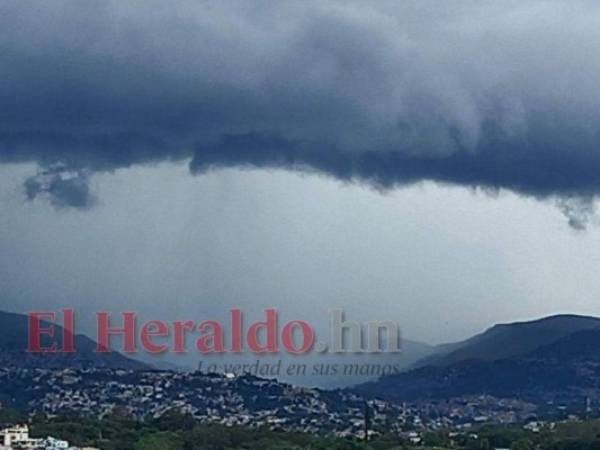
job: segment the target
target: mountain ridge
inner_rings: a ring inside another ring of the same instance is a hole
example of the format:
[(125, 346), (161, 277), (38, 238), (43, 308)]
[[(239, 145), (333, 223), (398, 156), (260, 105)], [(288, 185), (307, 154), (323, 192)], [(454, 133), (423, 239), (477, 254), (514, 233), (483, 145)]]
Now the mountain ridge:
[(480, 359), (486, 361), (500, 360), (529, 352), (540, 346), (549, 344), (573, 332), (588, 329), (600, 328), (600, 318), (585, 315), (569, 314), (556, 314), (530, 320), (505, 323), (493, 325), (482, 332), (462, 341), (437, 346), (433, 354), (422, 359), (414, 364), (412, 368), (428, 366), (443, 366), (470, 359)]
[[(31, 353), (27, 351), (28, 345), (28, 317), (23, 314), (0, 311), (0, 329), (2, 333), (0, 337), (0, 367), (41, 368), (117, 368), (137, 370), (144, 370), (151, 369), (151, 366), (114, 351), (103, 353), (96, 352), (96, 342), (82, 334), (74, 334), (75, 353)], [(60, 346), (62, 342), (62, 333), (63, 329), (59, 324), (42, 321), (43, 326), (53, 325), (55, 329), (55, 341)], [(42, 346), (51, 345), (47, 336), (42, 336)]]
[[(496, 345), (506, 342), (508, 332), (513, 340), (523, 337), (531, 338), (533, 331), (541, 332), (541, 337), (526, 342), (518, 351), (513, 351), (508, 357), (465, 358), (443, 364), (422, 365), (406, 372), (381, 378), (377, 381), (357, 386), (356, 391), (363, 395), (370, 395), (393, 401), (410, 401), (441, 399), (481, 394), (522, 399), (541, 406), (558, 402), (581, 405), (589, 398), (600, 403), (600, 326), (596, 325), (600, 320), (592, 316), (556, 315), (531, 321), (502, 324), (490, 328), (471, 339), (465, 340), (477, 348), (478, 343), (485, 342), (489, 344), (490, 339), (497, 338)], [(463, 351), (462, 355), (473, 356), (473, 352)], [(547, 333), (548, 329), (554, 332), (553, 336)], [(455, 349), (453, 357), (458, 356)]]

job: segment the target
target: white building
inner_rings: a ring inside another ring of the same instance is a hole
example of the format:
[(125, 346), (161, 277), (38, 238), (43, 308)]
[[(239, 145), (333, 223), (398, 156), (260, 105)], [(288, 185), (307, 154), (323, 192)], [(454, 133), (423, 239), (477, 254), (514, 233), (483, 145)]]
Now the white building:
[(29, 429), (27, 425), (18, 425), (0, 430), (0, 450), (17, 448), (21, 449), (36, 450), (66, 450), (71, 448), (68, 442), (63, 440), (57, 439), (52, 437), (48, 437), (44, 439), (34, 439), (29, 437)]
[(51, 437), (42, 440), (40, 448), (47, 450), (59, 450), (70, 449), (68, 441), (58, 439)]
[(1, 430), (0, 431), (0, 442), (4, 446), (9, 448), (14, 445), (20, 444), (29, 441), (29, 430), (27, 425), (18, 425)]

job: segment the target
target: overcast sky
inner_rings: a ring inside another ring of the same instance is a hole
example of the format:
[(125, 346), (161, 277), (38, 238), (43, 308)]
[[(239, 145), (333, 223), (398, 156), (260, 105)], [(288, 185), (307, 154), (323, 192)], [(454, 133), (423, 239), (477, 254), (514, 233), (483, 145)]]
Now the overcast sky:
[(595, 199), (600, 190), (600, 12), (598, 2), (510, 1), (315, 2), (91, 1), (26, 2), (6, 0), (0, 4), (0, 283), (3, 310), (19, 311), (74, 306), (88, 327), (94, 310), (134, 308), (148, 318), (220, 318), (233, 305), (249, 311), (274, 305), (290, 318), (322, 320), (327, 308), (340, 307), (359, 318), (399, 320), (407, 337), (433, 343), (463, 338), (492, 324), (560, 312), (600, 314), (599, 287), (600, 232), (595, 222)]
[(277, 307), (287, 319), (302, 318), (323, 327), (328, 308), (343, 308), (355, 320), (398, 320), (406, 336), (432, 343), (465, 337), (492, 324), (563, 312), (573, 312), (600, 315), (598, 266), (600, 262), (600, 228), (591, 225), (585, 232), (571, 230), (554, 205), (505, 193), (495, 197), (458, 188), (438, 187), (430, 183), (385, 193), (324, 178), (279, 171), (229, 169), (191, 178), (184, 164), (162, 164), (157, 167), (127, 169), (95, 177), (93, 187), (100, 199), (92, 210), (56, 210), (45, 201), (24, 202), (18, 184), (35, 166), (3, 166), (0, 170), (2, 197), (0, 209), (0, 267), (4, 309), (17, 310), (75, 307), (82, 327), (90, 330), (94, 311), (134, 309), (147, 319), (224, 319), (229, 307), (241, 307), (251, 318), (267, 307)]

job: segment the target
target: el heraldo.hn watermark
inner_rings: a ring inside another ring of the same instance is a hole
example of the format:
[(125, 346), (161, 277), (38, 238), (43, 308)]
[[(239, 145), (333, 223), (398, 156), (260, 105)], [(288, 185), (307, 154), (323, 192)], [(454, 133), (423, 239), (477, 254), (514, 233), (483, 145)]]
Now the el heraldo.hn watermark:
[[(397, 323), (390, 321), (371, 321), (363, 323), (346, 319), (343, 309), (329, 310), (329, 341), (317, 341), (315, 329), (308, 321), (294, 320), (280, 323), (278, 311), (272, 308), (264, 310), (264, 319), (245, 324), (241, 309), (230, 309), (228, 323), (212, 320), (176, 320), (169, 322), (162, 320), (150, 320), (139, 324), (137, 313), (130, 311), (116, 314), (104, 311), (96, 313), (96, 353), (106, 353), (115, 350), (125, 353), (135, 353), (142, 351), (152, 354), (169, 352), (180, 353), (197, 352), (201, 354), (250, 352), (254, 354), (277, 353), (304, 354), (313, 351), (321, 353), (397, 353), (401, 351), (400, 329)], [(46, 311), (28, 311), (28, 353), (77, 353), (76, 342), (75, 313), (72, 308), (63, 308), (60, 312)]]

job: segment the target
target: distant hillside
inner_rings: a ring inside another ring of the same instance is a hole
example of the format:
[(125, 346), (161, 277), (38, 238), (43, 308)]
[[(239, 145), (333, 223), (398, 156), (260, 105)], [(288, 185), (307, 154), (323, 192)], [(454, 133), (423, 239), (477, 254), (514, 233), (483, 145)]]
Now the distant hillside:
[[(362, 394), (378, 396), (393, 401), (410, 401), (430, 399), (445, 399), (467, 395), (489, 394), (494, 396), (519, 398), (540, 405), (555, 403), (580, 404), (588, 397), (600, 403), (600, 328), (595, 328), (580, 330), (564, 335), (559, 339), (531, 350), (532, 342), (543, 342), (536, 337), (534, 331), (539, 330), (541, 336), (552, 339), (549, 329), (561, 334), (595, 323), (596, 319), (571, 316), (560, 316), (527, 323), (498, 326), (490, 330), (503, 338), (503, 342), (511, 342), (519, 336), (526, 339), (522, 348), (512, 346), (511, 353), (518, 355), (502, 359), (484, 358), (473, 358), (445, 365), (421, 367), (402, 374), (384, 377), (373, 383), (368, 383), (358, 387), (357, 391)], [(474, 338), (475, 342), (487, 333)], [(511, 332), (517, 337), (509, 339)], [(531, 349), (527, 352), (520, 349)]]
[[(300, 355), (288, 354), (284, 352), (273, 354), (262, 354), (258, 359), (256, 354), (249, 352), (241, 354), (214, 354), (196, 355), (191, 358), (184, 355), (165, 355), (165, 361), (153, 356), (147, 357), (146, 361), (151, 361), (153, 366), (165, 370), (196, 370), (200, 361), (205, 368), (213, 363), (221, 367), (226, 366), (253, 365), (259, 358), (261, 363), (275, 365), (280, 361), (283, 368), (301, 364), (308, 368), (307, 372), (291, 373), (282, 369), (277, 377), (279, 381), (297, 386), (314, 387), (325, 389), (343, 388), (371, 381), (375, 381), (384, 373), (389, 373), (393, 370), (398, 371), (408, 370), (415, 362), (432, 353), (435, 348), (423, 343), (402, 339), (400, 353), (322, 353), (315, 351)], [(382, 372), (377, 373), (378, 367)]]
[(536, 320), (530, 321), (496, 325), (482, 333), (464, 341), (456, 343), (442, 345), (437, 347), (434, 354), (417, 362), (414, 367), (450, 365), (462, 361), (470, 360), (493, 361), (509, 358), (525, 354), (541, 346), (550, 344), (568, 335), (579, 331), (600, 328), (600, 318), (574, 315), (557, 315)]
[[(95, 353), (96, 343), (84, 335), (75, 335), (75, 347), (77, 352), (73, 354), (33, 354), (26, 351), (28, 343), (28, 318), (24, 315), (4, 312), (0, 312), (0, 368), (7, 367), (34, 368), (85, 368), (89, 367), (100, 368), (120, 368), (136, 370), (141, 369), (149, 369), (148, 365), (124, 356), (116, 352), (106, 353)], [(62, 327), (55, 325), (56, 340), (60, 343), (62, 336)]]
[[(335, 374), (324, 370), (320, 372), (313, 370), (301, 375), (289, 375), (283, 372), (278, 380), (288, 383), (301, 386), (318, 387), (326, 389), (331, 389), (352, 386), (369, 381), (376, 381), (381, 374), (376, 374), (374, 368), (379, 367), (383, 370), (389, 370), (393, 367), (398, 371), (407, 370), (418, 361), (433, 352), (433, 347), (423, 343), (403, 339), (401, 343), (401, 353), (395, 353), (343, 353), (339, 354), (311, 352), (306, 355), (293, 355), (277, 354), (271, 359), (282, 359), (284, 365), (296, 363), (301, 363), (313, 368), (337, 365), (338, 369)], [(368, 367), (372, 368), (366, 373), (360, 369)], [(256, 359), (255, 355), (249, 355), (249, 360)], [(346, 373), (346, 368), (355, 368)], [(262, 357), (263, 362), (269, 358)]]

